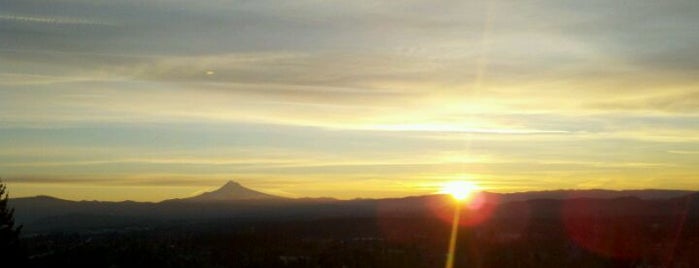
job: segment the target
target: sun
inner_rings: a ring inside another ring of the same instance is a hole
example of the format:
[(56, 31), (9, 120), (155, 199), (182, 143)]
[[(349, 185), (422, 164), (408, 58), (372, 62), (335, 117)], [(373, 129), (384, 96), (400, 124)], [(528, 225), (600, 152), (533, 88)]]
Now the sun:
[(440, 193), (446, 194), (450, 195), (457, 200), (461, 201), (466, 200), (472, 197), (474, 193), (481, 189), (475, 183), (466, 181), (452, 181), (444, 184)]

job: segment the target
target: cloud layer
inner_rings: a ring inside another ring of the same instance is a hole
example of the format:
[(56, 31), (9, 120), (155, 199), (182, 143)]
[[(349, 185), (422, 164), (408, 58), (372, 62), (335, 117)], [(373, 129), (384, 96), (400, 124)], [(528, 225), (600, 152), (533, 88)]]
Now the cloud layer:
[[(422, 193), (434, 190), (436, 182), (466, 176), (496, 190), (590, 187), (631, 188), (697, 188), (698, 160), (699, 138), (699, 39), (697, 33), (699, 6), (695, 1), (644, 1), (622, 2), (596, 1), (350, 1), (160, 1), (0, 0), (0, 135), (0, 174), (16, 186), (18, 193), (27, 195), (50, 189), (40, 185), (82, 185), (85, 191), (68, 195), (91, 198), (90, 188), (168, 186), (179, 194), (234, 177), (247, 183), (294, 195), (377, 196)], [(334, 184), (349, 186), (347, 193), (330, 192)], [(305, 191), (295, 190), (294, 185), (314, 184)], [(148, 198), (145, 189), (131, 199)], [(376, 189), (391, 189), (385, 195)]]

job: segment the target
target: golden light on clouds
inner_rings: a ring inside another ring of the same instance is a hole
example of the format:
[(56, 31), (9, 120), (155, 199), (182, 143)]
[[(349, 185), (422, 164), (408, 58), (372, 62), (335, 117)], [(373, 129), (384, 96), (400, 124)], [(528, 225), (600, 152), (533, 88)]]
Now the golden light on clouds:
[[(608, 1), (591, 6), (582, 0), (575, 8), (551, 1), (513, 3), (488, 1), (344, 2), (295, 1), (283, 4), (264, 2), (223, 3), (214, 1), (145, 3), (118, 1), (102, 5), (56, 0), (31, 13), (19, 2), (2, 6), (0, 40), (13, 40), (0, 45), (0, 97), (0, 176), (21, 196), (50, 193), (56, 195), (74, 186), (81, 193), (65, 194), (65, 198), (105, 199), (105, 189), (131, 187), (141, 189), (129, 199), (155, 201), (146, 193), (169, 188), (158, 197), (209, 187), (233, 179), (252, 187), (267, 188), (293, 196), (388, 197), (433, 193), (445, 179), (473, 181), (488, 191), (518, 191), (569, 188), (699, 188), (699, 92), (696, 26), (699, 22), (696, 11), (684, 2), (620, 3)], [(644, 14), (643, 19), (617, 14)]]

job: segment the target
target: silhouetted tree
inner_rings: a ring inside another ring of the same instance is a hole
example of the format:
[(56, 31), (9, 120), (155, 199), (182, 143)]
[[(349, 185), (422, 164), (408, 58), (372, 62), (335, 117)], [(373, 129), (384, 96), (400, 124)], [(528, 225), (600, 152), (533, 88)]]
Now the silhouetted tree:
[[(22, 226), (15, 227), (14, 216), (14, 209), (9, 207), (8, 208), (9, 194), (4, 183), (0, 179), (0, 259), (3, 263), (18, 264), (18, 262), (22, 260), (21, 248), (19, 242), (19, 236)], [(14, 265), (10, 266), (14, 268)]]

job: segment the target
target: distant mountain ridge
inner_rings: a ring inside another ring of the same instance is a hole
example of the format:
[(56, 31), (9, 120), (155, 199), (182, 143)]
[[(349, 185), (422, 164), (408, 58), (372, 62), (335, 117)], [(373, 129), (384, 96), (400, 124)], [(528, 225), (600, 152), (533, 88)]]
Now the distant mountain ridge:
[[(236, 182), (230, 181), (218, 189), (188, 198), (164, 200), (160, 202), (108, 201), (71, 201), (43, 195), (34, 197), (12, 198), (8, 204), (16, 209), (15, 217), (19, 224), (24, 224), (27, 232), (98, 230), (107, 230), (112, 227), (156, 225), (166, 222), (196, 221), (224, 218), (247, 219), (270, 218), (314, 218), (348, 216), (366, 217), (389, 213), (393, 215), (427, 215), (425, 211), (437, 208), (444, 210), (450, 210), (453, 203), (449, 197), (439, 194), (395, 198), (340, 200), (329, 198), (286, 198), (268, 194), (247, 188)], [(603, 208), (608, 205), (616, 207), (627, 206), (634, 209), (621, 209), (627, 213), (665, 213), (665, 207), (672, 208), (690, 202), (691, 215), (699, 215), (699, 192), (693, 191), (673, 190), (554, 190), (548, 191), (509, 193), (483, 193), (484, 200), (493, 206), (503, 208), (499, 215), (514, 215), (523, 207), (529, 207), (541, 215), (545, 212), (554, 215), (559, 212), (561, 205), (571, 201), (594, 205)]]
[[(699, 193), (699, 191), (685, 190), (655, 189), (615, 190), (601, 189), (560, 189), (558, 190), (528, 191), (522, 192), (503, 193), (483, 192), (491, 200), (497, 200), (501, 202), (524, 201), (538, 199), (560, 199), (593, 198), (608, 199), (626, 197), (634, 197), (647, 200), (656, 199), (663, 199), (674, 198)], [(64, 199), (46, 195), (40, 195), (29, 197), (11, 198), (14, 200), (33, 200), (33, 202), (87, 202), (110, 203), (120, 203), (124, 202), (135, 203), (156, 203), (172, 201), (240, 201), (273, 200), (322, 201), (343, 201), (334, 198), (326, 197), (313, 198), (315, 197), (288, 198), (265, 193), (248, 188), (233, 180), (230, 180), (214, 191), (207, 192), (191, 197), (169, 199), (161, 201), (151, 202), (142, 202), (126, 200), (121, 201), (73, 200)], [(375, 199), (357, 198), (356, 200), (380, 200), (383, 198)], [(409, 196), (404, 198), (413, 198), (422, 196)], [(439, 194), (429, 194), (424, 196), (441, 195)], [(397, 199), (395, 197), (383, 199)]]
[(606, 199), (610, 199), (628, 197), (633, 197), (646, 200), (662, 199), (666, 199), (689, 195), (697, 192), (696, 191), (680, 190), (649, 189), (631, 190), (617, 190), (595, 189), (580, 189), (576, 190), (559, 190), (537, 191), (520, 192), (499, 194), (500, 193), (490, 193), (500, 198), (501, 203), (502, 202), (522, 201), (540, 199), (568, 199), (585, 198)]

